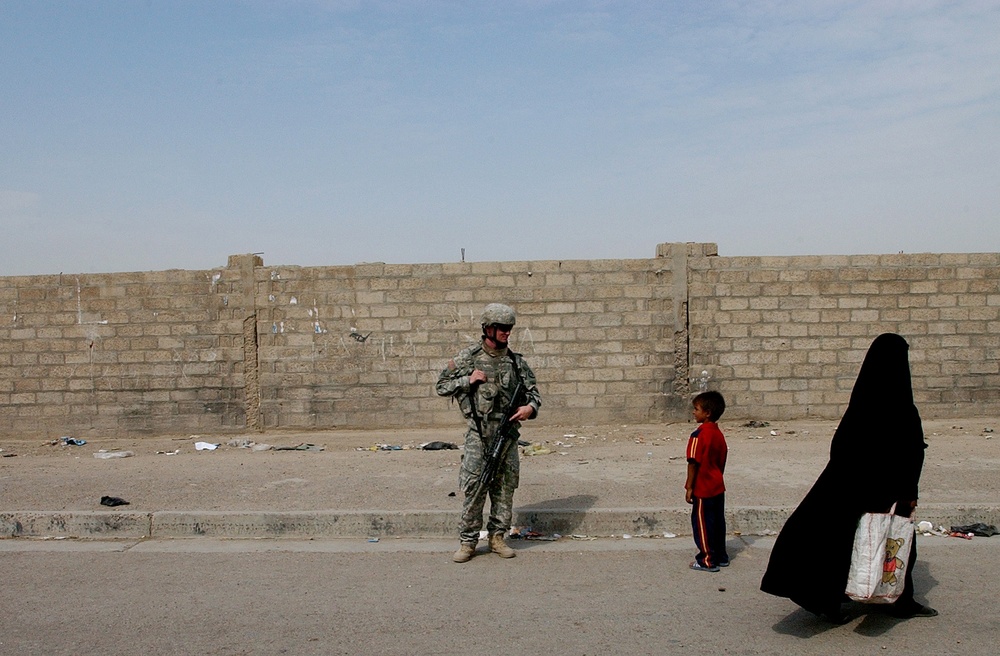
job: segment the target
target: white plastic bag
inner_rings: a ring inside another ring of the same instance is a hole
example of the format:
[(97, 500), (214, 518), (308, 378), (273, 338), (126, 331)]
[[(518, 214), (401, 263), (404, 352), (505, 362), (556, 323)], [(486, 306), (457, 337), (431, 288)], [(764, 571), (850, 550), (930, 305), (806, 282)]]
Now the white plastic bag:
[(915, 529), (913, 518), (894, 515), (895, 504), (888, 513), (866, 513), (860, 520), (856, 531), (846, 593), (852, 600), (868, 603), (893, 603), (900, 597), (904, 587), (906, 568), (910, 566), (909, 559)]

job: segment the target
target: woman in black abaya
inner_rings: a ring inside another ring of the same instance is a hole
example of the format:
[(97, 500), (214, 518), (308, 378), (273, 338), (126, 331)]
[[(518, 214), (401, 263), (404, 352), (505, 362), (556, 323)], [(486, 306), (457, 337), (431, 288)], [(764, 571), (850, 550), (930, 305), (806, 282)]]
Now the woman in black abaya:
[[(786, 523), (776, 539), (761, 585), (763, 592), (788, 598), (809, 611), (835, 622), (847, 621), (841, 610), (849, 571), (855, 531), (861, 516), (867, 512), (885, 512), (896, 502), (895, 514), (909, 517), (917, 505), (918, 485), (926, 447), (919, 415), (914, 404), (909, 370), (907, 342), (900, 335), (885, 333), (874, 339), (861, 367), (846, 410), (832, 440), (828, 465)], [(932, 616), (937, 612), (914, 601), (912, 571), (916, 556), (915, 538), (905, 573), (904, 593), (888, 610), (899, 617)]]

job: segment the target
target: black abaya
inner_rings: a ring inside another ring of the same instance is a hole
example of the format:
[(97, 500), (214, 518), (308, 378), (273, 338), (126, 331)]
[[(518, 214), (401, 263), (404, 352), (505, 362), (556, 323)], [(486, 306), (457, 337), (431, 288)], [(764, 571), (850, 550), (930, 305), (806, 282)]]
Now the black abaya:
[[(897, 503), (897, 514), (908, 515), (918, 496), (918, 483), (923, 462), (925, 445), (919, 414), (913, 402), (908, 359), (908, 344), (900, 335), (885, 333), (873, 341), (861, 367), (848, 406), (832, 440), (829, 462), (811, 489), (789, 518), (776, 539), (761, 585), (763, 592), (789, 598), (810, 611), (835, 617), (839, 616), (849, 571), (854, 534), (861, 515), (867, 512), (886, 512), (893, 503)], [(912, 559), (907, 568), (906, 603), (912, 604)]]

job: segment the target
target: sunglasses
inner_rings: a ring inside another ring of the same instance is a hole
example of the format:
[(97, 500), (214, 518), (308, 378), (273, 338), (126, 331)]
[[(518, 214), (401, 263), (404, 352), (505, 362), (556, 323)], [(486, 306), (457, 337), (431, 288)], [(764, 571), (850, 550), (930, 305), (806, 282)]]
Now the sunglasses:
[(493, 324), (493, 325), (497, 331), (510, 333), (514, 325), (511, 324)]

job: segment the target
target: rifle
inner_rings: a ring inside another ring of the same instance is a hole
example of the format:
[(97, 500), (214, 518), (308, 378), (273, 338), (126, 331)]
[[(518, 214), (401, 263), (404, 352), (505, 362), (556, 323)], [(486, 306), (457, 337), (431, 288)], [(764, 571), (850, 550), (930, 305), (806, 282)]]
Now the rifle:
[(523, 384), (519, 379), (508, 406), (489, 446), (484, 450), (482, 470), (476, 482), (472, 497), (476, 501), (492, 483), (501, 464), (504, 460), (512, 443), (516, 441), (509, 435), (512, 427), (511, 417), (519, 407), (520, 398), (524, 392)]

